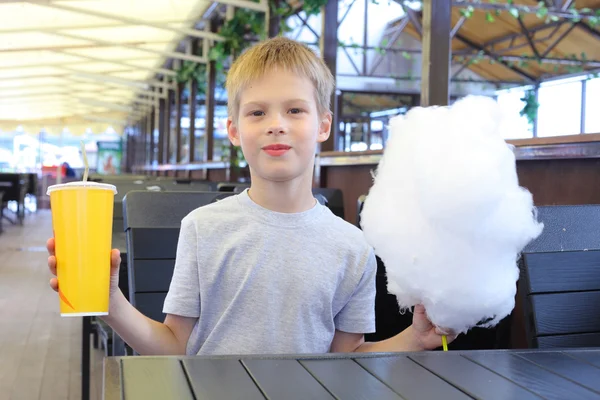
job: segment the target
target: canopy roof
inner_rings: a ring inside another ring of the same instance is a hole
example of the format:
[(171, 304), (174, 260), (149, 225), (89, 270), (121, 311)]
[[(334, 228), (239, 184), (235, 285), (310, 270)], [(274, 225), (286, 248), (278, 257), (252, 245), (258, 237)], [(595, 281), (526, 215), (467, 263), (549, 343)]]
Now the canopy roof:
[[(191, 34), (202, 35), (206, 32), (190, 30), (212, 2), (193, 0), (64, 0), (4, 1), (0, 2), (0, 121), (31, 121), (52, 123), (68, 120), (72, 124), (89, 122), (124, 123), (124, 119), (133, 109), (141, 111), (154, 101), (156, 88), (167, 87), (173, 83), (156, 82), (156, 73), (173, 76), (174, 72), (162, 68), (166, 60), (173, 57), (174, 51), (183, 38)], [(177, 53), (181, 59), (187, 56), (182, 53)], [(203, 57), (192, 56), (199, 62)]]

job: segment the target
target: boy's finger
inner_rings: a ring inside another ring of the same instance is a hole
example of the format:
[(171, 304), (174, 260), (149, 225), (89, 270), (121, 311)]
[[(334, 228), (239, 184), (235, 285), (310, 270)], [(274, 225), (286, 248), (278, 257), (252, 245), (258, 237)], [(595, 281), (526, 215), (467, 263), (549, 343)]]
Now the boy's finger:
[(111, 268), (114, 269), (118, 269), (119, 265), (120, 267), (121, 260), (120, 253), (118, 249), (113, 249), (111, 252)]
[(55, 255), (55, 239), (53, 238), (51, 238), (47, 240), (46, 246), (48, 251), (51, 256)]
[(435, 333), (438, 335), (444, 335), (448, 337), (446, 338), (449, 338), (453, 336), (456, 337), (456, 334), (450, 329), (445, 329), (437, 327), (435, 329)]
[(56, 257), (54, 256), (49, 256), (48, 259), (48, 265), (51, 273), (56, 276), (57, 275), (56, 264)]
[(50, 286), (53, 290), (58, 292), (58, 282), (57, 278), (51, 278), (50, 281)]

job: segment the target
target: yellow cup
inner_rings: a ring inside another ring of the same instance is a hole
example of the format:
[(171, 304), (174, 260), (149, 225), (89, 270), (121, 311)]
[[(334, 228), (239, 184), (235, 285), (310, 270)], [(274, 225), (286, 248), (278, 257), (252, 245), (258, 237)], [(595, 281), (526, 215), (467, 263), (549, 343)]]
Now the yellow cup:
[(61, 316), (99, 316), (108, 314), (109, 304), (110, 264), (114, 197), (117, 188), (113, 185), (91, 182), (69, 182), (71, 183), (49, 186), (47, 193), (50, 198), (57, 264), (57, 276), (59, 284), (59, 299)]

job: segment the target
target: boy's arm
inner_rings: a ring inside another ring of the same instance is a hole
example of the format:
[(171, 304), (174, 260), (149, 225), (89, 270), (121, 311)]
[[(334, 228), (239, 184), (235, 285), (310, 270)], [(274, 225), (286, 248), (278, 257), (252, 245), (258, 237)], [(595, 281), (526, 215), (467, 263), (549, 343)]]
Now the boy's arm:
[(411, 352), (425, 350), (414, 338), (411, 326), (399, 334), (391, 338), (377, 342), (365, 342), (364, 334), (349, 333), (340, 331), (336, 331), (331, 347), (330, 351), (335, 353), (354, 352)]
[(101, 318), (110, 325), (119, 336), (138, 353), (142, 355), (185, 355), (187, 343), (197, 319), (168, 314), (164, 323), (157, 322), (145, 316), (129, 303), (120, 290), (111, 299), (111, 306), (110, 315)]
[[(412, 325), (393, 337), (379, 342), (364, 342), (364, 334), (351, 333), (336, 331), (331, 347), (331, 352), (410, 352), (428, 350), (432, 350), (442, 345), (442, 336), (443, 332), (432, 324), (427, 317), (425, 309), (422, 305), (416, 305), (414, 309)], [(457, 336), (450, 333), (447, 337), (448, 343), (452, 342)]]

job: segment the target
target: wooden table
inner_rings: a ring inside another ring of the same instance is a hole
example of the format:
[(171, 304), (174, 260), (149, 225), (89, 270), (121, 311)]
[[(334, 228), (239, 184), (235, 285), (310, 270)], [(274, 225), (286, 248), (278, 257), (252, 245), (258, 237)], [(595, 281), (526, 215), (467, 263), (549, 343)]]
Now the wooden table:
[(217, 399), (276, 399), (295, 400), (318, 399), (426, 399), (520, 399), (600, 399), (600, 349), (572, 349), (563, 351), (553, 350), (438, 352), (378, 354), (350, 354), (306, 356), (178, 357), (110, 357), (105, 359), (103, 397), (107, 400), (126, 399), (194, 399), (198, 400)]

